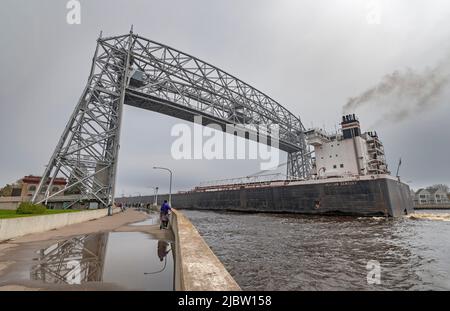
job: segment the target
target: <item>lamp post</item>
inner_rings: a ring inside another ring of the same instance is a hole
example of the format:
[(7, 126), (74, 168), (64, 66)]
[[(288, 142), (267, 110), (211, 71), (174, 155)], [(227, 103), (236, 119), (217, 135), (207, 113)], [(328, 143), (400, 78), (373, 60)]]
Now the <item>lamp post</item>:
[(153, 169), (159, 169), (168, 171), (170, 173), (170, 177), (169, 194), (169, 205), (172, 206), (171, 201), (172, 182), (172, 178), (173, 174), (171, 170), (167, 168), (163, 167), (153, 167)]
[(154, 200), (153, 205), (157, 205), (157, 199), (158, 191), (159, 187), (149, 187), (149, 188), (154, 190)]
[(140, 207), (141, 203), (141, 198), (142, 194), (139, 192), (134, 192), (136, 193), (132, 193), (134, 194), (132, 195), (137, 194), (139, 195), (139, 209), (141, 206)]

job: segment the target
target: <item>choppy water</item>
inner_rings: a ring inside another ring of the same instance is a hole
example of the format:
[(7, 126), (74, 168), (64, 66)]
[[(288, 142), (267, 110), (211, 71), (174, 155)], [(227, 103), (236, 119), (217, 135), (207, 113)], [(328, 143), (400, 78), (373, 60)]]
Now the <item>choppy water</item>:
[[(193, 211), (183, 210), (241, 287), (245, 290), (450, 290), (450, 213), (441, 211), (429, 211), (405, 218), (393, 219), (380, 218), (325, 217), (290, 215), (225, 213), (206, 211)], [(370, 260), (378, 261), (380, 265), (380, 284), (368, 284), (367, 276), (369, 271), (367, 265)]]

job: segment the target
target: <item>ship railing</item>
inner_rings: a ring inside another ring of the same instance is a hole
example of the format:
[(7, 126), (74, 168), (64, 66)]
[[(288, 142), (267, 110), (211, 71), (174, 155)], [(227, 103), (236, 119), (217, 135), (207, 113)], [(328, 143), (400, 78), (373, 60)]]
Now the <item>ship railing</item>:
[(208, 181), (200, 183), (201, 184), (194, 189), (197, 191), (204, 190), (208, 190), (220, 188), (235, 188), (241, 186), (258, 186), (264, 184), (269, 184), (275, 181), (290, 181), (294, 179), (290, 178), (283, 174), (279, 173), (277, 174), (270, 174), (250, 176), (212, 181)]

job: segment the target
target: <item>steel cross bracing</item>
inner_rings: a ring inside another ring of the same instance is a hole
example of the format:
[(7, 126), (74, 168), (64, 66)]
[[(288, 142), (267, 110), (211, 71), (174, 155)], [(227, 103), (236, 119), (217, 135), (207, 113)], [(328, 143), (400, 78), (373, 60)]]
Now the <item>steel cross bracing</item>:
[[(204, 125), (213, 122), (220, 125), (224, 131), (227, 124), (261, 126), (255, 130), (259, 140), (259, 134), (266, 134), (265, 127), (277, 124), (279, 131), (278, 148), (288, 153), (287, 175), (291, 178), (304, 178), (308, 176), (311, 166), (311, 157), (304, 134), (305, 130), (301, 120), (268, 96), (224, 71), (194, 57), (159, 43), (152, 41), (131, 32), (126, 35), (98, 39), (90, 75), (85, 89), (75, 109), (47, 166), (32, 202), (44, 202), (50, 198), (61, 193), (78, 194), (78, 199), (71, 204), (83, 201), (96, 201), (105, 206), (111, 206), (113, 202), (123, 104), (158, 112), (193, 122), (195, 116), (202, 116)], [(69, 182), (66, 188), (56, 193), (49, 192), (53, 181), (59, 175), (65, 176)]]
[(80, 236), (65, 241), (58, 242), (40, 251), (36, 265), (32, 267), (30, 275), (32, 280), (38, 280), (47, 283), (79, 284), (89, 282), (101, 282), (103, 279), (103, 270), (105, 259), (108, 238), (108, 234)]

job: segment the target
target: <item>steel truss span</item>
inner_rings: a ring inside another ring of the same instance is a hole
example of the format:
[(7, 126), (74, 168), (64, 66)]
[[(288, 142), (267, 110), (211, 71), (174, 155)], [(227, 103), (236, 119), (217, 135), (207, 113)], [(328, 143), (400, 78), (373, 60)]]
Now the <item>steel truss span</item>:
[[(306, 143), (305, 129), (300, 119), (268, 96), (233, 76), (216, 67), (185, 53), (130, 32), (126, 35), (110, 37), (99, 37), (87, 84), (45, 170), (43, 177), (33, 198), (33, 202), (38, 203), (46, 202), (62, 192), (71, 194), (75, 199), (67, 207), (83, 201), (89, 202), (96, 201), (102, 206), (111, 206), (114, 200), (114, 196), (123, 106), (125, 104), (157, 112), (190, 121), (194, 121), (194, 116), (202, 116), (203, 124), (214, 123), (219, 124), (225, 130), (226, 124), (239, 125), (259, 125), (268, 126), (277, 125), (279, 129), (279, 149), (288, 152), (287, 174), (289, 178), (307, 178), (311, 167), (311, 156)], [(69, 180), (66, 188), (58, 192), (51, 192), (53, 181), (58, 176), (64, 176)], [(256, 129), (257, 139), (260, 130)]]

